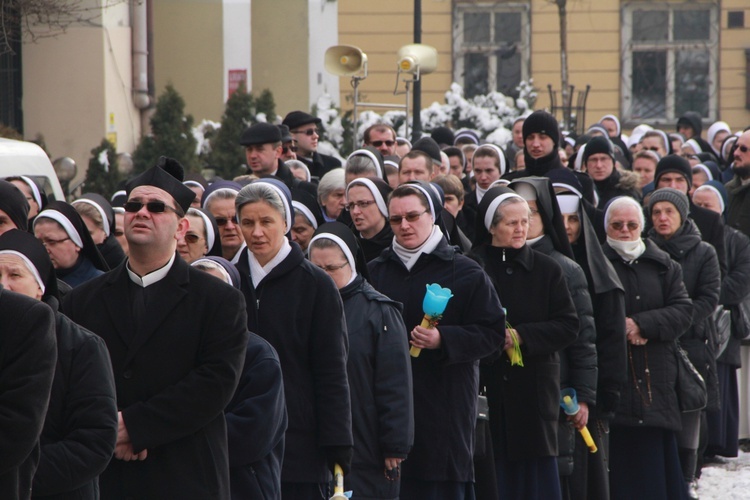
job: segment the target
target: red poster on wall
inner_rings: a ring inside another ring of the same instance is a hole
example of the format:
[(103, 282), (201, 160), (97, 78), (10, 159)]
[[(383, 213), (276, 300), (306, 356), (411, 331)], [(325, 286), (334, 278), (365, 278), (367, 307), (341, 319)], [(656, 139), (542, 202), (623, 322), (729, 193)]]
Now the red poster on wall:
[(231, 97), (234, 92), (239, 89), (241, 84), (245, 84), (244, 85), (246, 92), (248, 87), (247, 82), (247, 69), (237, 69), (235, 70), (228, 70), (228, 97)]

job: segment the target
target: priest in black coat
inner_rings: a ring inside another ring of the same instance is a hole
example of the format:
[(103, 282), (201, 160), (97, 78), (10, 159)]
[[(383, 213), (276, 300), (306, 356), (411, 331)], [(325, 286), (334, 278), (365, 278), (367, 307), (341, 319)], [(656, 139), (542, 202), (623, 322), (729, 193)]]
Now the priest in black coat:
[(248, 338), (244, 303), (241, 292), (209, 275), (188, 266), (176, 253), (176, 239), (184, 235), (188, 226), (184, 215), (195, 194), (182, 184), (182, 167), (174, 160), (161, 158), (159, 164), (129, 182), (126, 187), (128, 197), (124, 225), (130, 249), (129, 260), (114, 270), (81, 286), (65, 297), (64, 310), (73, 320), (101, 336), (106, 342), (112, 361), (120, 413), (115, 457), (100, 478), (101, 498), (180, 499), (228, 499), (230, 494), (225, 420), (223, 410), (231, 399), (241, 372)]

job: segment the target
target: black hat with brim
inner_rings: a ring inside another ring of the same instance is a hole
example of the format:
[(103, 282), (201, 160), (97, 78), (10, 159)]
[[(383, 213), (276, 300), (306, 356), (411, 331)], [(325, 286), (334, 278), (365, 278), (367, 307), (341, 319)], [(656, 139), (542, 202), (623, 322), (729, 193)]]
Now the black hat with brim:
[(305, 125), (313, 123), (321, 124), (321, 119), (302, 111), (293, 111), (288, 113), (282, 122), (282, 124), (288, 126), (291, 132), (299, 127)]

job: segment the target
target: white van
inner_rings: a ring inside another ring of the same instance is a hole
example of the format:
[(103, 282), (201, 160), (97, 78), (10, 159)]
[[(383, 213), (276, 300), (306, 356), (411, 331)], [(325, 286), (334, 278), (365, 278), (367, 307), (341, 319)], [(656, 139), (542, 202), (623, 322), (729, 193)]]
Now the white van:
[(42, 187), (49, 200), (66, 200), (60, 183), (49, 158), (42, 148), (33, 143), (8, 139), (0, 137), (0, 179), (15, 176), (24, 175), (36, 181), (38, 185)]

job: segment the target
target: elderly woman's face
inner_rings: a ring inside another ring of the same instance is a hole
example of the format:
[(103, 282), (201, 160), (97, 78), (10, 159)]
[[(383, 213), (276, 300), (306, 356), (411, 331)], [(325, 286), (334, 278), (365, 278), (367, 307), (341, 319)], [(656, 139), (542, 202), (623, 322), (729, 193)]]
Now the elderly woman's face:
[(102, 228), (90, 217), (86, 215), (80, 214), (82, 219), (88, 230), (95, 244), (99, 245), (103, 243), (106, 238), (106, 234)]
[(708, 209), (720, 214), (722, 213), (719, 197), (714, 193), (706, 188), (693, 193), (692, 200), (696, 206)]
[(49, 255), (55, 269), (68, 269), (72, 267), (76, 264), (81, 249), (74, 243), (60, 224), (53, 220), (45, 218), (37, 221), (34, 227), (34, 233), (36, 238), (40, 240), (45, 247)]
[(20, 189), (26, 198), (29, 204), (29, 212), (28, 217), (30, 219), (36, 216), (39, 212), (40, 208), (33, 196), (32, 191), (28, 184), (20, 180), (14, 180), (10, 182)]
[(326, 214), (331, 218), (338, 218), (338, 217), (345, 206), (345, 188), (340, 188), (332, 191), (326, 198), (322, 200)]
[(667, 201), (661, 201), (654, 204), (651, 211), (651, 215), (653, 226), (656, 232), (665, 239), (669, 239), (675, 234), (682, 224), (681, 216), (675, 205)]
[(409, 195), (404, 197), (392, 198), (389, 204), (389, 220), (397, 242), (405, 248), (410, 249), (416, 248), (423, 244), (431, 234), (434, 223), (429, 210), (424, 207), (420, 199), (417, 195)]
[(267, 264), (278, 252), (281, 248), (287, 231), (286, 223), (281, 213), (265, 201), (258, 201), (243, 205), (240, 211), (239, 220), (241, 231), (249, 249), (262, 266)]
[(42, 296), (42, 291), (32, 273), (20, 256), (11, 254), (0, 254), (0, 283), (5, 288), (12, 291), (35, 299), (40, 300)]
[(639, 239), (641, 234), (642, 229), (640, 219), (640, 215), (636, 207), (629, 205), (625, 205), (611, 209), (610, 217), (606, 228), (607, 236), (616, 240), (627, 241), (635, 241)]
[(182, 258), (189, 264), (208, 253), (205, 225), (202, 217), (193, 215), (187, 215), (186, 217), (189, 222), (189, 226), (187, 232), (177, 238), (177, 250)]
[(294, 223), (291, 229), (291, 236), (293, 241), (300, 245), (302, 251), (306, 250), (315, 231), (315, 228), (310, 224), (305, 215), (301, 214), (295, 214)]
[(336, 247), (328, 247), (324, 248), (313, 248), (310, 254), (310, 259), (312, 263), (320, 268), (331, 277), (339, 289), (345, 287), (349, 282), (352, 276), (352, 270), (342, 250)]
[(490, 228), (490, 233), (492, 236), (492, 246), (517, 249), (522, 247), (526, 242), (530, 219), (530, 213), (529, 206), (525, 203), (514, 203), (498, 208), (502, 215), (502, 220)]

